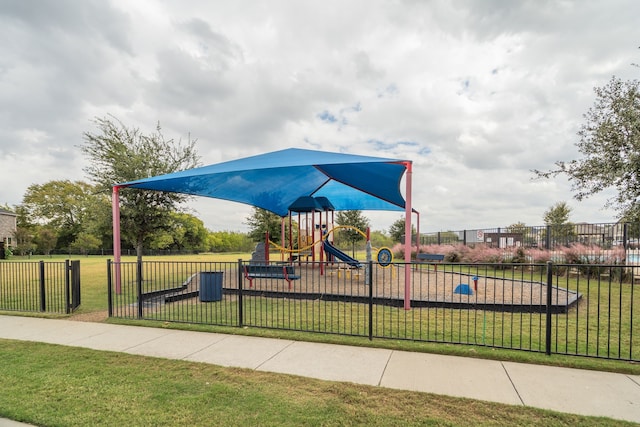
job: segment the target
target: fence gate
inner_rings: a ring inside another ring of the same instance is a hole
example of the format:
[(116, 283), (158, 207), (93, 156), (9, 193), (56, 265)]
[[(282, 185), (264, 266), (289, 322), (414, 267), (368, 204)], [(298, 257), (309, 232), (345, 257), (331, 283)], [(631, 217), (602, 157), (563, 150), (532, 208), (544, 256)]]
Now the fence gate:
[(68, 313), (72, 312), (80, 306), (81, 300), (81, 293), (80, 266), (80, 260), (75, 260), (70, 262), (70, 264), (67, 270), (67, 290), (70, 290), (70, 298), (67, 299), (68, 303)]

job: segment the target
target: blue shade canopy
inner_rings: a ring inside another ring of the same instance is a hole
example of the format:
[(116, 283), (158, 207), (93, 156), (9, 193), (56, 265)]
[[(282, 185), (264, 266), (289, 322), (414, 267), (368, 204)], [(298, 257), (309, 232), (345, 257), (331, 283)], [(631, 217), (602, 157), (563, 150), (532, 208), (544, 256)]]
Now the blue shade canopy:
[(289, 206), (302, 196), (326, 197), (336, 210), (381, 210), (402, 211), (406, 205), (400, 190), (400, 182), (406, 168), (405, 161), (399, 160), (292, 148), (255, 156), (133, 181), (116, 185), (123, 187), (181, 193), (233, 201), (265, 209), (281, 216), (287, 215)]

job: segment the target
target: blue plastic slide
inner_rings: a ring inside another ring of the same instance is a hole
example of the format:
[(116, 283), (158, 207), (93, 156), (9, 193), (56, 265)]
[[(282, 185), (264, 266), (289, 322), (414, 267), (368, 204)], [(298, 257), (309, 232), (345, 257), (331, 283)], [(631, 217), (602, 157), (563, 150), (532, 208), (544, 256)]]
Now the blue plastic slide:
[(359, 268), (362, 266), (360, 262), (341, 251), (334, 246), (330, 243), (324, 239), (323, 243), (323, 247), (326, 253), (330, 254), (353, 267)]

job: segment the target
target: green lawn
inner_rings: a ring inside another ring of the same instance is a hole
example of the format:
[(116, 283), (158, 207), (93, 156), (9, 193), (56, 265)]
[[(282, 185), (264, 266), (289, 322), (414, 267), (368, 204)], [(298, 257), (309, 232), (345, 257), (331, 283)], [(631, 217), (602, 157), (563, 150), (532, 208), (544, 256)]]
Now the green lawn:
[(210, 426), (214, 425), (235, 426), (296, 426), (300, 425), (341, 426), (359, 425), (386, 426), (390, 425), (487, 426), (629, 426), (634, 424), (609, 419), (563, 414), (520, 406), (514, 406), (429, 394), (323, 381), (292, 376), (181, 361), (161, 359), (45, 344), (0, 339), (0, 385), (0, 416), (37, 425), (60, 426)]

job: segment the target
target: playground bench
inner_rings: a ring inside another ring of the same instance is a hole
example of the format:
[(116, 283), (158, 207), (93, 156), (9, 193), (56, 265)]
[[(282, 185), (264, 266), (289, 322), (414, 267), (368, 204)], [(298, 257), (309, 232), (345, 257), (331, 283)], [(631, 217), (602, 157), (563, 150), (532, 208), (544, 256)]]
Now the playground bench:
[[(441, 254), (421, 253), (417, 253), (416, 258), (417, 262), (442, 262), (444, 259), (445, 255)], [(437, 265), (433, 267), (437, 270)]]
[(291, 281), (300, 279), (300, 276), (295, 274), (295, 268), (291, 265), (245, 265), (244, 270), (244, 277), (249, 280), (251, 288), (253, 285), (253, 279), (280, 279), (288, 281), (289, 289), (291, 289)]
[(444, 259), (445, 255), (441, 254), (419, 253), (416, 256), (417, 261), (422, 262), (426, 262), (435, 261), (442, 262)]

